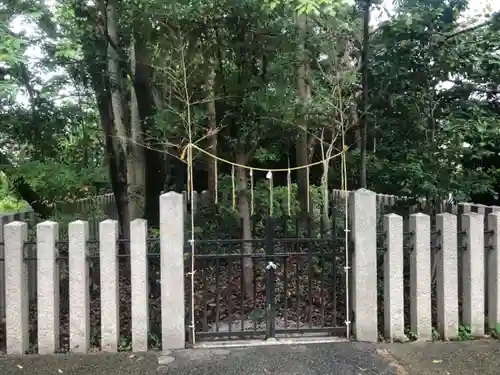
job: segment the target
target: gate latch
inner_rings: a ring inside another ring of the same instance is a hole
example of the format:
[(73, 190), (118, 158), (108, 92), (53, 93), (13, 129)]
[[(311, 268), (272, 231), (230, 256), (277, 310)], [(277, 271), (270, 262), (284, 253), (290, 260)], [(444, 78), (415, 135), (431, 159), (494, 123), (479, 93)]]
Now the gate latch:
[(270, 270), (271, 268), (275, 270), (277, 267), (277, 266), (274, 262), (270, 261), (269, 261), (266, 267), (267, 270)]

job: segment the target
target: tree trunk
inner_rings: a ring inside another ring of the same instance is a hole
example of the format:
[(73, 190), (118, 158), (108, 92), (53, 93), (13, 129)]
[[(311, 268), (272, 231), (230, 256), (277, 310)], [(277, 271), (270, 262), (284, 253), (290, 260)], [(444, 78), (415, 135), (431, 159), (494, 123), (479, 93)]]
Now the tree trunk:
[[(108, 166), (111, 184), (115, 199), (115, 203), (118, 215), (118, 219), (120, 223), (120, 229), (121, 233), (126, 233), (123, 227), (124, 220), (124, 216), (127, 211), (127, 203), (126, 193), (127, 185), (124, 161), (124, 156), (120, 148), (117, 144), (116, 133), (114, 127), (111, 105), (111, 98), (107, 89), (108, 85), (106, 78), (94, 69), (90, 69), (91, 82), (95, 95), (100, 118), (101, 125), (105, 138), (105, 153)], [(89, 55), (92, 56), (92, 53), (83, 49), (87, 59)]]
[[(208, 151), (212, 154), (217, 156), (217, 144), (218, 140), (217, 131), (216, 108), (215, 93), (215, 82), (216, 74), (213, 66), (211, 63), (209, 73), (207, 79), (206, 87), (207, 93), (208, 131), (209, 135), (208, 137), (209, 145)], [(208, 175), (208, 189), (213, 202), (217, 194), (217, 163), (216, 158), (208, 157), (208, 163), (207, 167)]]
[[(83, 1), (79, 1), (74, 4), (74, 8), (75, 18), (81, 30), (85, 30), (89, 27), (94, 26), (94, 37), (90, 40), (86, 33), (81, 33), (81, 40), (84, 58), (90, 79), (91, 86), (95, 94), (101, 125), (105, 138), (105, 152), (112, 189), (115, 197), (115, 201), (121, 233), (126, 233), (122, 225), (126, 223), (125, 216), (128, 210), (126, 193), (127, 183), (126, 178), (125, 157), (118, 143), (116, 131), (114, 125), (110, 91), (110, 80), (105, 70), (101, 64), (95, 64), (96, 58), (105, 61), (106, 57), (107, 43), (107, 38), (95, 24), (95, 21), (89, 17), (89, 13), (85, 11), (86, 7)], [(106, 8), (104, 3), (99, 3), (99, 7), (104, 15), (106, 12)]]
[[(146, 170), (144, 150), (144, 141), (143, 130), (135, 84), (131, 85), (131, 100), (130, 107), (131, 111), (130, 132), (130, 143), (128, 144), (127, 171), (127, 180), (128, 184), (127, 189), (129, 200), (129, 213), (131, 221), (137, 218), (144, 218), (146, 183)], [(136, 72), (136, 58), (138, 50), (135, 40), (133, 41), (131, 51), (131, 59), (132, 81), (135, 82)]]
[[(143, 143), (148, 147), (141, 147), (141, 151), (144, 155), (139, 157), (144, 158), (145, 168), (145, 184), (143, 217), (147, 219), (149, 225), (155, 226), (159, 225), (159, 196), (164, 188), (167, 160), (167, 156), (160, 152), (154, 151), (163, 148), (162, 140), (145, 140), (143, 134), (147, 134), (148, 130), (153, 128), (156, 111), (164, 109), (163, 100), (159, 95), (155, 100), (155, 91), (152, 80), (153, 78), (153, 71), (151, 59), (151, 52), (148, 46), (150, 42), (147, 36), (151, 34), (149, 30), (145, 32), (147, 26), (138, 19), (134, 25), (135, 49), (135, 63), (133, 67), (133, 88), (138, 107), (139, 114), (142, 133), (137, 134), (136, 145)], [(140, 177), (138, 181), (143, 181)]]
[[(250, 206), (248, 200), (247, 189), (248, 183), (246, 171), (244, 168), (236, 167), (237, 191), (237, 200), (238, 208), (242, 221), (243, 254), (247, 255), (243, 260), (243, 274), (245, 294), (248, 298), (252, 298), (253, 294), (253, 262), (251, 256), (253, 251), (253, 247), (251, 241), (252, 238), (250, 212)], [(248, 159), (242, 151), (236, 155), (236, 163), (242, 165), (246, 165)]]
[(120, 228), (120, 233), (127, 233), (123, 226), (125, 222), (124, 217), (128, 210), (127, 192), (127, 187), (126, 174), (124, 162), (124, 156), (117, 144), (112, 116), (109, 93), (105, 92), (99, 91), (94, 77), (92, 78), (94, 89), (96, 95), (100, 116), (101, 127), (105, 136), (105, 153), (108, 166), (109, 174), (112, 188), (115, 199), (115, 204), (117, 211)]
[(128, 116), (125, 86), (121, 65), (119, 51), (115, 50), (119, 43), (119, 31), (117, 5), (115, 0), (108, 0), (106, 3), (106, 18), (107, 32), (110, 43), (107, 44), (107, 63), (113, 118), (114, 127), (122, 153), (125, 157), (125, 183), (127, 187), (127, 195), (120, 196), (122, 212), (122, 235), (128, 238), (130, 230), (130, 222), (131, 218), (129, 208), (128, 189), (129, 183), (128, 168), (130, 163), (128, 155), (128, 137), (127, 124), (129, 120)]
[(107, 50), (108, 56), (108, 71), (110, 82), (111, 101), (112, 105), (114, 122), (118, 138), (126, 154), (128, 141), (127, 140), (128, 134), (127, 130), (128, 126), (128, 116), (125, 83), (123, 77), (123, 72), (121, 68), (120, 55), (116, 49), (119, 44), (119, 31), (117, 5), (115, 0), (108, 0), (106, 3), (107, 31), (108, 37), (111, 43), (108, 43)]
[[(127, 90), (119, 52), (116, 48), (120, 45), (119, 40), (119, 31), (117, 5), (116, 0), (108, 0), (106, 7), (107, 25), (107, 30), (110, 41), (108, 45), (108, 70), (110, 81), (111, 100), (113, 111), (113, 119), (120, 146), (125, 156), (126, 170), (127, 196), (126, 209), (123, 215), (123, 236), (129, 238), (131, 220), (144, 217), (145, 199), (145, 173), (146, 169), (144, 153), (144, 140), (138, 100), (134, 85), (131, 86), (130, 97), (130, 111), (127, 100)], [(138, 50), (134, 39), (131, 51), (131, 65), (132, 83), (135, 79), (136, 67), (136, 55), (144, 51)]]
[[(309, 149), (307, 116), (305, 108), (308, 104), (311, 98), (311, 90), (309, 76), (310, 67), (306, 52), (307, 15), (302, 14), (297, 16), (297, 21), (299, 32), (299, 58), (300, 60), (297, 71), (297, 83), (298, 95), (301, 103), (297, 119), (298, 133), (296, 143), (296, 165), (301, 167), (309, 164)], [(298, 196), (302, 213), (307, 213), (311, 211), (310, 193), (308, 190), (308, 174), (306, 168), (301, 168), (297, 170), (297, 178)]]
[[(155, 227), (159, 225), (159, 196), (164, 188), (165, 178), (167, 170), (167, 156), (157, 150), (162, 148), (161, 140), (143, 140), (151, 148), (143, 148), (145, 160), (146, 183), (145, 184), (145, 200), (144, 217), (148, 220), (148, 224)], [(152, 85), (152, 74), (150, 64), (138, 63), (136, 66), (136, 72), (134, 78), (134, 87), (139, 107), (139, 111), (144, 132), (147, 133), (148, 129), (152, 128), (157, 108), (155, 108)]]

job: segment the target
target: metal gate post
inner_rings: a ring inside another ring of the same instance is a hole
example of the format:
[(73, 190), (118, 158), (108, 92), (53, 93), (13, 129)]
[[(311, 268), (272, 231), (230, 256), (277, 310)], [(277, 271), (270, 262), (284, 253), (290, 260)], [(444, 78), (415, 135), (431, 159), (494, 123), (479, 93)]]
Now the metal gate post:
[(267, 261), (266, 270), (266, 305), (267, 327), (267, 337), (270, 338), (275, 337), (275, 271), (277, 267), (274, 257), (274, 235), (273, 231), (272, 218), (268, 217), (265, 224), (265, 249)]

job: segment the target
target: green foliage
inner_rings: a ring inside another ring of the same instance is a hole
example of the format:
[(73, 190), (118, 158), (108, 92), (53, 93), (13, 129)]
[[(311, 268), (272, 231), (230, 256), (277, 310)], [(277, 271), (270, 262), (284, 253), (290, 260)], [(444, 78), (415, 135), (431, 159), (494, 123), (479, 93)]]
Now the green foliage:
[(79, 198), (96, 195), (102, 193), (99, 189), (99, 183), (106, 183), (107, 178), (106, 171), (102, 168), (83, 168), (77, 169), (69, 165), (52, 161), (47, 163), (33, 162), (27, 162), (15, 170), (11, 175), (20, 175), (26, 178), (34, 189), (37, 191), (43, 190), (45, 196), (52, 202), (72, 202)]
[(0, 199), (0, 213), (11, 213), (20, 212), (28, 209), (29, 207), (26, 202), (24, 202), (10, 196), (8, 196)]
[(7, 177), (2, 173), (0, 173), (0, 213), (11, 213), (23, 211), (27, 209), (28, 205), (24, 202), (16, 198), (13, 191), (9, 185)]
[[(478, 97), (481, 85), (467, 83), (467, 79), (476, 80), (481, 74), (483, 61), (498, 42), (490, 36), (487, 28), (450, 37), (449, 41), (443, 41), (435, 30), (453, 34), (457, 25), (456, 18), (443, 20), (444, 8), (435, 5), (429, 6), (419, 2), (404, 4), (392, 22), (381, 27), (376, 36), (375, 44), (381, 46), (372, 60), (371, 84), (374, 100), (371, 109), (373, 117), (385, 119), (377, 125), (377, 152), (370, 158), (374, 173), (371, 174), (373, 184), (383, 191), (414, 196), (445, 196), (451, 192), (460, 200), (469, 199), (471, 195), (489, 192), (497, 179), (496, 167), (492, 168), (477, 162), (491, 156), (490, 142), (497, 143), (500, 118), (494, 108)], [(450, 81), (450, 77), (455, 77), (453, 86), (448, 89), (436, 89), (437, 82)], [(469, 58), (463, 58), (466, 53), (475, 55), (479, 65)], [(456, 6), (454, 11), (458, 14), (465, 7), (461, 4)], [(470, 43), (478, 38), (482, 41), (478, 44)], [(411, 22), (407, 21), (410, 12)], [(376, 93), (389, 93), (382, 96)]]
[[(209, 148), (207, 133), (208, 73), (214, 68), (213, 93), (215, 100), (219, 156), (231, 160), (243, 158), (245, 163), (270, 168), (282, 168), (290, 161), (294, 164), (298, 116), (306, 116), (313, 160), (320, 159), (319, 139), (323, 134), (336, 152), (341, 148), (340, 133), (346, 129), (349, 188), (357, 184), (360, 156), (357, 146), (360, 86), (359, 61), (362, 17), (359, 4), (343, 0), (301, 0), (287, 4), (278, 0), (234, 2), (227, 0), (214, 5), (206, 1), (166, 3), (150, 0), (143, 2), (119, 2), (118, 50), (128, 91), (133, 82), (129, 67), (132, 39), (140, 45), (144, 62), (150, 69), (145, 76), (152, 99), (144, 91), (140, 111), (147, 113), (143, 126), (145, 144), (166, 154), (161, 158), (168, 171), (172, 163), (167, 153), (179, 156), (190, 131), (200, 147)], [(498, 32), (499, 14), (484, 14), (492, 21), (469, 31), (461, 20), (468, 1), (453, 2), (412, 0), (399, 2), (395, 13), (371, 31), (369, 43), (368, 164), (369, 188), (384, 193), (418, 197), (444, 197), (451, 193), (460, 201), (480, 194), (497, 195), (500, 164), (498, 157), (500, 114), (496, 94), (500, 69)], [(106, 86), (108, 58), (102, 42), (102, 11), (92, 4), (82, 5), (65, 0), (57, 0), (51, 9), (38, 2), (5, 2), (0, 35), (0, 111), (2, 115), (0, 137), (4, 161), (2, 168), (12, 180), (23, 178), (46, 202), (69, 201), (110, 188), (103, 109), (112, 107)], [(256, 179), (254, 202), (257, 216), (263, 217), (269, 209), (267, 181), (262, 173)], [(232, 208), (228, 165), (219, 165), (220, 186), (226, 197), (220, 208), (228, 218), (238, 219)], [(288, 214), (287, 187), (273, 187), (273, 214)], [(306, 99), (297, 88), (298, 67), (306, 61), (311, 99)], [(13, 32), (10, 22), (20, 16), (33, 24), (33, 33)], [(335, 160), (330, 167), (329, 188), (340, 186), (340, 166)], [(207, 159), (195, 154), (195, 170), (205, 171)], [(297, 190), (294, 184), (290, 214), (298, 215)], [(32, 58), (25, 53), (31, 44), (40, 49), (42, 57)], [(314, 206), (320, 205), (321, 189), (313, 187)], [(318, 186), (321, 166), (314, 168), (312, 185)], [(298, 32), (300, 19), (305, 21), (305, 36)], [(16, 100), (18, 92), (26, 95), (24, 104)], [(107, 102), (98, 104), (97, 97), (106, 97)], [(317, 222), (322, 210), (315, 210)]]
[(500, 339), (500, 323), (497, 323), (494, 329), (490, 332), (493, 338), (498, 339)]
[(471, 328), (468, 326), (460, 325), (459, 327), (459, 331), (458, 340), (461, 341), (468, 341), (472, 339)]
[(405, 334), (407, 338), (411, 341), (416, 341), (418, 338), (418, 336), (413, 332), (409, 330), (405, 330)]
[[(269, 183), (259, 181), (253, 189), (253, 208), (250, 209), (252, 224), (255, 235), (259, 236), (264, 233), (265, 220), (269, 217), (272, 199), (272, 217), (280, 220), (289, 216), (287, 228), (288, 235), (295, 235), (297, 223), (302, 214), (297, 197), (298, 191), (296, 184), (292, 184), (290, 190), (285, 186), (276, 186), (272, 188), (272, 197), (271, 196)], [(201, 203), (196, 210), (197, 214), (195, 220), (195, 233), (197, 238), (203, 239), (215, 237), (220, 238), (239, 238), (241, 229), (241, 216), (236, 205), (233, 210), (232, 201), (233, 194), (230, 178), (226, 178), (221, 181), (218, 204), (214, 206), (210, 201), (204, 201), (200, 198)], [(313, 236), (320, 236), (323, 229), (323, 236), (331, 226), (333, 219), (329, 213), (325, 219), (323, 212), (323, 200), (321, 188), (316, 186), (311, 186), (311, 211), (312, 219), (311, 226), (314, 230)], [(336, 230), (338, 231), (345, 227), (344, 222), (342, 202), (335, 202), (337, 209), (335, 216)], [(248, 201), (252, 206), (252, 192), (248, 190), (247, 195)], [(276, 232), (278, 236), (285, 234)], [(235, 195), (239, 194), (235, 190)]]
[[(457, 341), (468, 341), (472, 340), (473, 336), (472, 338), (471, 330), (469, 326), (460, 325), (458, 330), (458, 334)], [(433, 328), (432, 333), (432, 337), (433, 341), (439, 341), (441, 336), (439, 332), (436, 328)]]
[(25, 44), (22, 39), (13, 35), (9, 33), (5, 25), (0, 25), (0, 61), (9, 64), (15, 64), (21, 61), (22, 58), (23, 48)]
[(433, 327), (432, 332), (432, 340), (435, 341), (439, 341), (441, 336), (440, 335), (439, 330), (438, 332), (437, 328)]

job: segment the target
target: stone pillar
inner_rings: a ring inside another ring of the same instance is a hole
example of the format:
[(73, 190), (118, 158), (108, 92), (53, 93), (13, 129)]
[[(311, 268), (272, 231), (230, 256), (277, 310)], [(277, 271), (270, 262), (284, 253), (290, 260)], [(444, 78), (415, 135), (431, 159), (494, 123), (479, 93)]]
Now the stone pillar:
[(105, 220), (99, 224), (100, 278), (101, 304), (101, 347), (104, 352), (118, 352), (120, 331), (119, 326), (119, 281), (118, 258), (118, 248), (117, 243), (119, 232), (118, 222), (114, 220)]
[(500, 331), (500, 212), (493, 212), (488, 215), (488, 229), (494, 233), (489, 236), (489, 250), (487, 262), (488, 268), (488, 280), (487, 284), (488, 302), (488, 328), (491, 330)]
[(177, 349), (185, 348), (185, 314), (184, 291), (184, 204), (182, 194), (174, 192), (169, 192), (160, 196), (160, 243), (161, 287), (161, 310), (162, 332), (162, 350)]
[[(479, 204), (475, 204), (472, 208), (472, 212), (476, 212), (482, 216), (483, 223), (483, 228), (487, 228), (488, 226), (486, 213), (489, 211), (489, 207), (485, 205)], [(485, 288), (487, 284), (488, 278), (488, 267), (485, 265), (483, 273), (484, 281)], [(485, 291), (484, 300), (484, 307), (488, 306), (488, 295), (485, 289)], [(488, 254), (489, 250), (486, 248), (483, 249), (484, 254), (484, 258), (483, 258), (485, 262), (488, 258)], [(487, 234), (483, 234), (484, 236), (484, 243), (487, 243), (489, 239)]]
[(27, 240), (27, 224), (15, 221), (4, 226), (5, 256), (6, 298), (6, 344), (7, 354), (20, 355), (24, 354), (29, 348), (29, 305), (27, 267), (24, 258), (24, 244)]
[(5, 288), (6, 290), (5, 281), (5, 263), (4, 240), (4, 226), (6, 222), (3, 216), (0, 216), (0, 322), (5, 316)]
[(484, 336), (484, 294), (485, 288), (484, 281), (484, 225), (483, 216), (473, 212), (463, 214), (462, 223), (462, 229), (466, 234), (462, 236), (463, 246), (462, 252), (463, 266), (463, 272), (462, 276), (463, 286), (463, 296), (462, 300), (463, 310), (463, 321), (465, 325), (470, 327), (471, 333), (474, 337), (479, 337)]
[(437, 229), (440, 233), (438, 236), (438, 240), (439, 249), (436, 250), (436, 257), (437, 273), (436, 277), (437, 289), (436, 293), (437, 303), (437, 307), (438, 329), (442, 339), (447, 340), (453, 339), (458, 336), (459, 320), (458, 297), (458, 263), (457, 240), (457, 216), (447, 213), (437, 215)]
[(131, 301), (132, 323), (132, 348), (133, 352), (146, 352), (148, 348), (149, 320), (149, 303), (148, 299), (149, 293), (148, 275), (147, 240), (148, 233), (147, 228), (147, 221), (142, 219), (136, 219), (131, 222), (130, 232), (131, 230)]
[(410, 215), (409, 223), (409, 230), (414, 233), (411, 237), (410, 252), (410, 312), (411, 332), (416, 335), (418, 340), (432, 340), (431, 303), (431, 264), (430, 241), (430, 216), (420, 213)]
[(353, 307), (355, 316), (354, 325), (354, 333), (358, 341), (374, 342), (378, 342), (377, 307), (377, 265), (376, 242), (376, 225), (377, 221), (376, 210), (376, 193), (365, 189), (359, 189), (353, 193), (352, 212), (352, 227), (354, 243), (354, 250), (352, 270), (353, 270), (353, 285), (349, 285), (353, 290)]
[(403, 267), (404, 263), (403, 252), (403, 218), (395, 214), (386, 214), (384, 218), (385, 243), (386, 251), (384, 257), (384, 314), (385, 338), (391, 340), (406, 341), (406, 337), (404, 333), (404, 290)]
[(89, 227), (88, 222), (78, 220), (69, 224), (68, 234), (69, 240), (69, 300), (70, 304), (69, 308), (70, 312), (70, 350), (79, 353), (87, 353), (89, 348), (90, 334), (89, 295), (89, 269), (87, 259), (87, 242), (89, 238)]
[(5, 268), (5, 257), (4, 234), (4, 226), (9, 223), (15, 221), (14, 215), (2, 215), (0, 218), (0, 242), (2, 243), (0, 246), (0, 258), (4, 260), (4, 261), (0, 262), (0, 319), (4, 318), (6, 313), (6, 287), (5, 283), (6, 277)]
[(37, 232), (36, 236), (37, 240), (37, 301), (39, 308), (37, 309), (38, 327), (38, 350), (39, 354), (53, 354), (59, 349), (59, 305), (60, 301), (59, 292), (59, 266), (57, 258), (58, 254), (57, 243), (59, 239), (59, 224), (51, 221), (47, 221), (37, 225)]
[[(494, 269), (493, 268), (489, 261), (490, 257), (490, 253), (493, 248), (494, 234), (485, 233), (485, 244), (491, 244), (485, 247), (485, 253), (484, 258), (486, 263), (485, 268), (485, 286), (486, 290), (485, 299), (485, 305), (488, 309), (488, 321), (490, 321), (489, 317), (491, 316), (489, 312), (491, 289), (490, 284), (490, 280), (494, 280), (495, 276), (490, 277), (490, 269)], [(485, 224), (485, 228), (489, 228), (490, 224), (489, 214), (497, 212), (500, 212), (500, 206), (486, 206), (484, 218)], [(500, 326), (496, 328), (500, 329)], [(495, 301), (492, 302), (494, 305)], [(487, 326), (489, 327), (490, 322)]]

